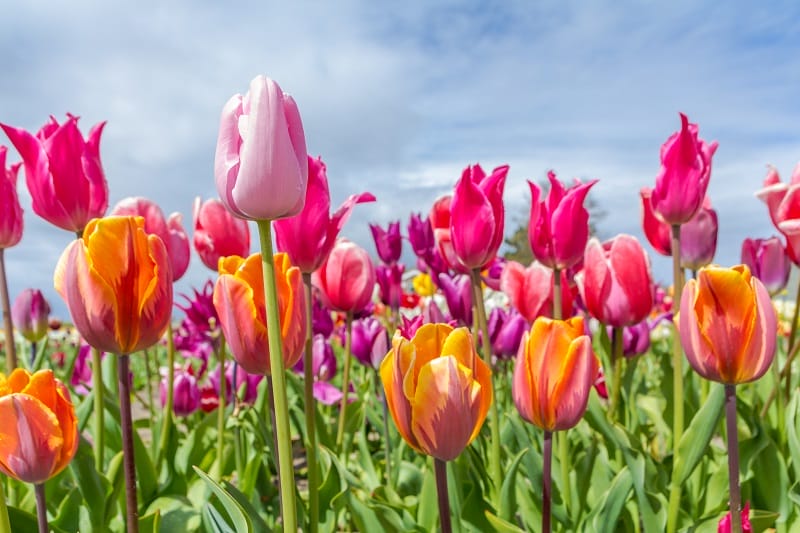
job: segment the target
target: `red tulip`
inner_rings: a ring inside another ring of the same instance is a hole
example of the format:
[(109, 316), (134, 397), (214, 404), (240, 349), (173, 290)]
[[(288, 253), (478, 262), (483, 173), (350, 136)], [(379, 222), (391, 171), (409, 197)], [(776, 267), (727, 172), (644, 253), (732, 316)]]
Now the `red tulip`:
[(800, 265), (800, 163), (797, 164), (788, 183), (782, 183), (776, 169), (770, 166), (762, 189), (756, 192), (756, 196), (766, 203), (768, 208), (771, 219), (774, 225), (787, 239), (787, 251), (791, 259), (795, 264)]
[(217, 272), (220, 257), (234, 256), (247, 257), (250, 251), (250, 235), (247, 221), (235, 217), (228, 211), (220, 200), (210, 199), (203, 202), (197, 197), (194, 204), (193, 214), (194, 222), (194, 231), (193, 240), (195, 249), (204, 265)]
[(367, 252), (359, 246), (345, 239), (339, 239), (336, 243), (324, 264), (314, 272), (312, 279), (315, 286), (319, 288), (322, 300), (329, 307), (337, 311), (355, 313), (365, 308), (371, 299), (376, 281), (375, 269)]
[(6, 168), (7, 147), (0, 145), (0, 210), (3, 214), (0, 218), (0, 249), (9, 248), (17, 244), (21, 239), (23, 231), (23, 215), (16, 189), (17, 175), (21, 162)]
[[(540, 316), (553, 317), (553, 305), (554, 277), (553, 270), (535, 262), (526, 268), (518, 262), (508, 260), (501, 275), (500, 282), (501, 289), (508, 297), (513, 307), (530, 323)], [(562, 317), (572, 317), (572, 294), (569, 288), (566, 272), (560, 271), (561, 289)]]

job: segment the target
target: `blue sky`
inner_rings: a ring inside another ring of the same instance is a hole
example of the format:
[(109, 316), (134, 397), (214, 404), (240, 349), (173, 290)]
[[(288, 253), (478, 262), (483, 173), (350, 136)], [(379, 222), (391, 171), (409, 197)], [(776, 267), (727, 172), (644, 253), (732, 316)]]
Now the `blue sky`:
[[(363, 1), (323, 2), (203, 2), (195, 0), (131, 3), (18, 1), (0, 21), (0, 50), (4, 74), (0, 78), (0, 121), (36, 131), (50, 115), (78, 114), (85, 133), (96, 121), (109, 120), (100, 146), (113, 204), (127, 196), (145, 196), (158, 202), (166, 213), (179, 210), (190, 227), (192, 199), (215, 195), (212, 171), (220, 108), (232, 94), (246, 91), (250, 79), (261, 72), (275, 79), (299, 102), (310, 152), (326, 161), (335, 204), (351, 193), (370, 190), (379, 202), (358, 207), (344, 233), (374, 252), (366, 224), (407, 218), (410, 211), (427, 211), (435, 197), (448, 191), (467, 164), (478, 162), (489, 168), (506, 163), (511, 166), (505, 195), (509, 225), (525, 220), (530, 199), (525, 180), (541, 180), (552, 167), (561, 178), (599, 178), (592, 195), (607, 214), (599, 228), (605, 238), (624, 231), (642, 238), (637, 190), (655, 182), (660, 144), (679, 127), (678, 111), (687, 113), (705, 139), (719, 141), (709, 193), (720, 219), (719, 264), (738, 263), (741, 239), (775, 234), (763, 205), (753, 197), (771, 162), (786, 180), (800, 157), (800, 5), (793, 2), (748, 3), (742, 2), (529, 2), (525, 1), (384, 3)], [(71, 236), (41, 221), (32, 211), (23, 178), (19, 182), (27, 228), (21, 244), (6, 253), (12, 298), (25, 286), (41, 287), (62, 317), (65, 308), (52, 288), (52, 269)], [(175, 289), (178, 293), (200, 284), (212, 274), (194, 257), (190, 271)], [(667, 280), (670, 260), (652, 255), (656, 277)]]

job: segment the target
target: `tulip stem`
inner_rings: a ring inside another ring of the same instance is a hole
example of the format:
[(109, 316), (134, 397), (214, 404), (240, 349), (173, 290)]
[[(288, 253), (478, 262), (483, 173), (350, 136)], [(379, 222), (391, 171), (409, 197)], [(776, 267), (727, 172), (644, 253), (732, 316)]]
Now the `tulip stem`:
[(136, 488), (136, 478), (133, 435), (133, 429), (130, 398), (129, 354), (119, 355), (118, 370), (118, 383), (123, 453), (123, 466), (125, 482), (127, 529), (127, 533), (138, 533), (138, 508)]
[(610, 420), (615, 422), (619, 403), (619, 398), (621, 389), (622, 375), (623, 343), (623, 328), (619, 327), (612, 327), (612, 338), (611, 363), (613, 370), (611, 394), (610, 398), (608, 414)]
[[(349, 393), (349, 379), (351, 358), (352, 338), (352, 321), (353, 317), (352, 312), (347, 312), (345, 325), (346, 329), (343, 378), (342, 385), (343, 395), (340, 404), (340, 414), (336, 440), (337, 447), (342, 451), (342, 446), (344, 435), (346, 416), (346, 410)], [(343, 458), (346, 464), (346, 457)]]
[(5, 335), (6, 366), (8, 375), (17, 367), (16, 347), (14, 340), (14, 331), (10, 307), (10, 303), (4, 257), (5, 248), (0, 248), (0, 302), (2, 305), (2, 311), (4, 323)]
[(12, 533), (11, 530), (5, 493), (4, 487), (5, 485), (5, 480), (0, 479), (0, 533)]
[(561, 296), (561, 280), (560, 269), (554, 266), (553, 271), (553, 302), (552, 317), (556, 320), (560, 320), (563, 318)]
[(387, 486), (391, 486), (392, 477), (391, 460), (391, 446), (389, 424), (389, 418), (387, 398), (380, 379), (379, 375), (376, 381), (379, 395), (381, 401), (383, 413), (383, 432), (385, 451), (385, 473)]
[(166, 402), (164, 408), (156, 462), (156, 472), (160, 471), (160, 467), (167, 449), (172, 425), (172, 420), (174, 408), (174, 381), (175, 377), (174, 373), (175, 351), (173, 329), (171, 319), (167, 327), (167, 377)]
[(436, 481), (441, 528), (442, 533), (452, 533), (451, 518), (449, 500), (447, 477), (447, 463), (437, 458), (434, 458), (435, 474)]
[(47, 517), (46, 496), (44, 483), (36, 483), (34, 486), (35, 497), (37, 509), (37, 514), (39, 533), (48, 533), (49, 529)]
[(272, 445), (274, 453), (274, 459), (276, 467), (276, 473), (279, 487), (281, 485), (280, 481), (281, 477), (281, 474), (279, 466), (281, 463), (280, 459), (279, 446), (276, 425), (275, 403), (274, 399), (272, 378), (270, 374), (266, 376), (267, 388), (266, 393), (267, 407), (269, 412), (271, 432), (273, 441)]
[(295, 533), (297, 529), (294, 476), (292, 462), (291, 435), (290, 430), (285, 380), (281, 331), (273, 251), (271, 224), (269, 220), (257, 220), (257, 224), (260, 237), (268, 336), (270, 371), (272, 378), (272, 390), (274, 399), (276, 424), (274, 429), (277, 434), (282, 518), (284, 531)]
[(226, 407), (227, 393), (226, 389), (227, 381), (225, 369), (225, 356), (226, 348), (224, 340), (224, 336), (220, 336), (221, 341), (218, 350), (219, 378), (219, 389), (218, 394), (219, 402), (217, 416), (217, 454), (218, 474), (221, 480), (224, 472), (224, 463), (225, 427), (226, 419), (225, 415)]
[(306, 338), (304, 356), (304, 384), (306, 435), (307, 439), (306, 446), (306, 453), (308, 474), (307, 475), (309, 495), (309, 532), (314, 533), (318, 530), (319, 514), (318, 472), (317, 474), (316, 433), (315, 423), (316, 417), (316, 404), (313, 392), (313, 307), (311, 273), (303, 273), (302, 277), (305, 290), (306, 312)]
[[(491, 437), (490, 443), (489, 470), (493, 486), (493, 502), (496, 510), (500, 509), (500, 487), (503, 480), (500, 461), (500, 420), (496, 397), (497, 392), (496, 388), (492, 386), (492, 398), (489, 422)], [(492, 361), (491, 340), (489, 335), (481, 283), (480, 270), (474, 268), (471, 273), (473, 292), (473, 301), (478, 327), (481, 334), (483, 358), (489, 369), (492, 370)]]
[[(681, 463), (677, 460), (678, 448), (683, 432), (684, 420), (683, 355), (677, 326), (673, 324), (673, 340), (672, 344), (673, 354), (673, 448), (673, 467), (668, 509), (667, 528), (669, 533), (676, 531), (681, 494), (681, 487), (675, 478), (675, 466)], [(679, 313), (681, 296), (683, 289), (683, 272), (680, 262), (680, 224), (673, 224), (671, 228), (672, 236), (671, 245), (673, 264), (674, 291), (672, 309), (674, 314)]]
[(730, 498), (730, 510), (732, 533), (742, 533), (742, 526), (740, 510), (741, 502), (739, 476), (739, 455), (737, 425), (736, 398), (736, 386), (731, 384), (725, 384), (725, 399), (728, 452), (729, 482)]
[(93, 392), (94, 406), (93, 404), (95, 428), (94, 426), (95, 439), (94, 446), (95, 467), (98, 472), (104, 472), (104, 450), (105, 446), (104, 439), (105, 434), (104, 427), (104, 390), (105, 390), (102, 371), (102, 355), (100, 350), (91, 346), (92, 366)]
[[(569, 442), (565, 431), (558, 439), (558, 449), (562, 483), (562, 497), (565, 509), (569, 509), (571, 505), (571, 484), (569, 475), (570, 471), (569, 450)], [(561, 272), (559, 268), (553, 267), (553, 319), (558, 320), (563, 319)]]
[(552, 496), (551, 491), (552, 473), (551, 475), (552, 455), (552, 432), (546, 430), (544, 434), (543, 453), (543, 466), (542, 489), (542, 533), (551, 533), (551, 500)]

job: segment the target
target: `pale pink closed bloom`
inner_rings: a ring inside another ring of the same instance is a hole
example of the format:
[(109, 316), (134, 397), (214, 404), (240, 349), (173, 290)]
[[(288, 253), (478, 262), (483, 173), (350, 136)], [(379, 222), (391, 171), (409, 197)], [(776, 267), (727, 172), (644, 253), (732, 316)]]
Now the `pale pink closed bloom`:
[(589, 190), (598, 180), (582, 183), (578, 181), (571, 188), (566, 188), (556, 177), (555, 172), (549, 171), (550, 189), (547, 198), (540, 201), (541, 191), (535, 183), (529, 181), (532, 198), (529, 226), (529, 239), (534, 257), (547, 267), (562, 269), (568, 268), (580, 262), (589, 237), (589, 214), (583, 204)]
[(23, 232), (23, 215), (16, 189), (17, 174), (21, 163), (14, 164), (6, 168), (7, 147), (0, 145), (0, 214), (0, 249), (9, 248), (17, 244), (21, 239)]
[(492, 261), (503, 241), (504, 218), (503, 192), (509, 165), (496, 167), (488, 177), (479, 164), (466, 167), (456, 186), (450, 207), (450, 237), (457, 260), (467, 269), (481, 269)]
[(776, 169), (770, 166), (762, 188), (755, 193), (757, 197), (766, 203), (773, 225), (787, 238), (787, 251), (791, 259), (795, 264), (800, 265), (800, 163), (798, 163), (794, 170), (788, 183), (782, 183)]
[[(508, 261), (504, 266), (500, 279), (500, 288), (508, 297), (512, 306), (530, 323), (540, 316), (553, 317), (554, 274), (552, 269), (536, 262), (527, 267), (515, 261)], [(566, 318), (572, 316), (572, 295), (568, 285), (566, 273), (561, 270), (561, 317)]]
[(181, 222), (181, 217), (180, 213), (173, 213), (167, 220), (162, 210), (154, 201), (141, 197), (129, 197), (119, 201), (112, 209), (111, 216), (141, 216), (144, 220), (145, 232), (158, 236), (166, 246), (172, 269), (173, 282), (179, 280), (185, 273), (188, 268), (190, 253), (188, 238)]
[(778, 237), (774, 236), (767, 239), (755, 239), (745, 238), (742, 244), (741, 262), (749, 267), (753, 275), (761, 280), (772, 297), (783, 290), (788, 282), (791, 266), (791, 262), (781, 241)]
[(273, 221), (277, 250), (287, 253), (293, 265), (298, 267), (304, 273), (310, 273), (318, 269), (325, 260), (333, 247), (340, 232), (356, 204), (375, 201), (375, 197), (370, 193), (355, 194), (348, 197), (331, 216), (330, 213), (330, 195), (326, 172), (326, 166), (320, 157), (315, 158), (308, 156), (308, 181), (304, 207), (298, 215)]
[(100, 158), (99, 149), (100, 139), (105, 122), (98, 123), (90, 130), (87, 140), (83, 136), (77, 126), (78, 117), (68, 114), (65, 122), (59, 125), (55, 118), (51, 116), (49, 121), (34, 135), (22, 129), (0, 124), (23, 159), (27, 185), (32, 198), (32, 206), (35, 213), (56, 226), (74, 233), (82, 232), (89, 220), (103, 216), (108, 206), (108, 188)]
[(222, 111), (215, 160), (215, 174), (217, 190), (225, 206), (238, 217), (254, 220), (272, 220), (297, 215), (302, 209), (305, 201), (308, 171), (306, 144), (302, 123), (297, 107), (292, 97), (284, 93), (275, 81), (260, 75), (253, 79), (247, 95), (236, 94), (227, 102)]
[(312, 279), (315, 286), (319, 288), (322, 301), (329, 307), (337, 311), (355, 313), (365, 308), (370, 301), (375, 287), (376, 277), (374, 266), (366, 250), (354, 243), (345, 239), (339, 239), (336, 243), (324, 264), (314, 272)]
[(247, 257), (250, 253), (250, 234), (247, 221), (233, 216), (219, 199), (209, 199), (204, 202), (197, 196), (194, 205), (193, 213), (194, 225), (193, 241), (195, 249), (204, 265), (217, 272), (220, 257), (234, 256)]
[(710, 200), (706, 198), (703, 205), (689, 222), (680, 226), (681, 267), (695, 271), (712, 262), (717, 248), (718, 220), (716, 211), (711, 207)]
[(615, 327), (621, 327), (631, 325), (645, 319), (654, 307), (655, 287), (653, 282), (649, 258), (637, 239), (629, 235), (622, 234), (601, 244), (595, 237), (591, 239), (586, 248), (583, 270), (575, 277), (583, 300), (589, 313), (595, 318), (604, 324)]
[(705, 197), (710, 178), (712, 158), (718, 146), (716, 141), (708, 143), (698, 137), (698, 125), (689, 123), (687, 116), (681, 113), (681, 130), (671, 135), (661, 148), (661, 170), (656, 180), (651, 199), (654, 211), (661, 220), (670, 225), (678, 225), (688, 222), (700, 208)]

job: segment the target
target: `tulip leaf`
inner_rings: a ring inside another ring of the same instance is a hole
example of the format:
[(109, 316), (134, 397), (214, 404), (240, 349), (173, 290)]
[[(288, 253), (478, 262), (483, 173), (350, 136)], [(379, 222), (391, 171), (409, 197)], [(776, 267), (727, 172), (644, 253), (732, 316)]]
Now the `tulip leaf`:
[(91, 445), (81, 436), (77, 452), (70, 464), (70, 468), (76, 480), (78, 488), (86, 504), (89, 517), (93, 530), (103, 530), (107, 524), (107, 511), (109, 497), (111, 490), (110, 484), (104, 476), (97, 472), (94, 462), (94, 457), (91, 451)]
[(500, 533), (525, 533), (519, 527), (505, 520), (496, 516), (487, 510), (485, 513), (486, 518), (491, 525), (493, 531)]
[(50, 520), (50, 525), (55, 526), (70, 531), (79, 531), (80, 506), (83, 499), (80, 490), (76, 487), (67, 493), (59, 505), (57, 512), (54, 518)]
[(798, 417), (798, 407), (800, 404), (800, 395), (794, 394), (790, 402), (787, 407), (786, 417), (787, 423), (787, 429), (785, 432), (790, 453), (791, 453), (791, 463), (794, 474), (794, 479), (800, 479), (800, 438), (798, 437), (800, 429)]
[(230, 496), (234, 498), (241, 507), (252, 522), (253, 531), (256, 533), (269, 533), (271, 530), (250, 501), (244, 493), (228, 482), (224, 480), (223, 485), (225, 490)]
[(160, 524), (160, 510), (156, 510), (150, 513), (143, 516), (138, 519), (140, 533), (158, 533)]
[(682, 485), (692, 473), (708, 449), (709, 443), (720, 419), (725, 398), (723, 385), (713, 383), (706, 401), (699, 411), (697, 412), (684, 432), (678, 446), (673, 475), (673, 482)]
[(506, 467), (505, 476), (501, 487), (500, 506), (498, 517), (504, 520), (512, 520), (516, 509), (516, 486), (517, 488), (516, 478), (520, 463), (528, 451), (528, 448), (525, 448), (514, 458), (510, 466)]
[[(204, 472), (196, 467), (192, 467), (198, 476), (202, 479), (217, 497), (225, 509), (233, 525), (233, 531), (240, 533), (251, 533), (254, 531), (252, 523), (250, 519), (236, 500), (222, 487), (212, 479)], [(220, 513), (211, 510), (214, 506), (208, 505), (203, 508), (204, 513), (210, 511), (213, 524), (219, 525)]]
[(183, 533), (198, 530), (201, 524), (201, 515), (200, 511), (192, 506), (190, 501), (184, 496), (171, 495), (167, 496), (162, 496), (156, 499), (146, 508), (145, 513), (151, 513), (157, 510), (160, 515), (159, 526), (164, 531), (168, 531), (172, 533)]
[(438, 513), (437, 492), (434, 472), (432, 468), (427, 468), (423, 476), (422, 484), (418, 499), (417, 516), (417, 521), (425, 530), (430, 531), (434, 530), (437, 522)]
[(616, 530), (616, 526), (619, 522), (619, 516), (626, 503), (629, 494), (633, 487), (633, 482), (630, 471), (626, 465), (614, 478), (609, 489), (603, 496), (595, 507), (599, 512), (595, 514), (594, 518), (592, 522), (594, 530), (600, 533), (612, 533)]

